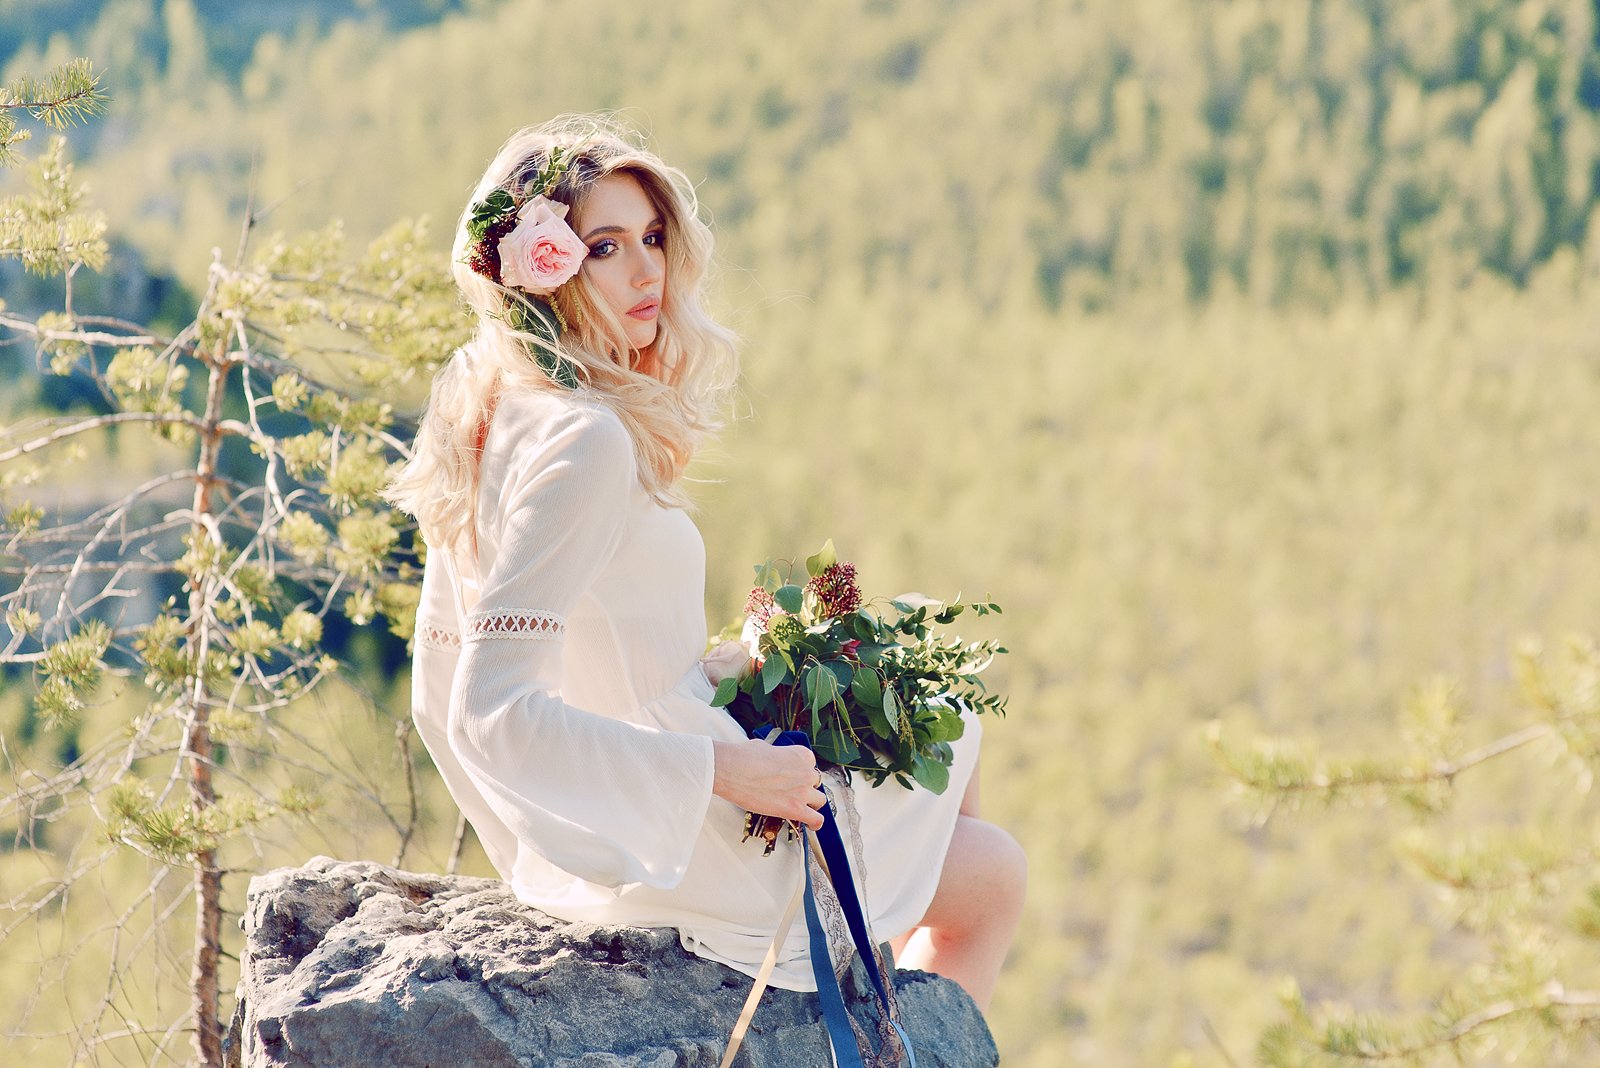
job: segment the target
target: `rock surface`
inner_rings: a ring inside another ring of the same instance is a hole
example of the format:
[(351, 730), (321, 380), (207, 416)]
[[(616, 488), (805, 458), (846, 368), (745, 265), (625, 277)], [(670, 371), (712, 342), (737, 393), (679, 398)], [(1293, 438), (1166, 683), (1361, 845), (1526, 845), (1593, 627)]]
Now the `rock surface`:
[[(246, 941), (238, 1001), (228, 1039), (228, 1063), (245, 1068), (296, 1066), (430, 1068), (716, 1068), (752, 981), (732, 969), (685, 952), (672, 929), (613, 928), (563, 923), (517, 901), (506, 884), (495, 880), (415, 874), (368, 862), (339, 862), (318, 856), (301, 868), (275, 870), (251, 880), (244, 926)], [(995, 1045), (977, 1008), (956, 984), (926, 973), (902, 971), (895, 976), (899, 1005), (921, 1068), (991, 1068), (999, 1063)], [(828, 1068), (832, 1065), (815, 995), (768, 988), (734, 1068)], [(845, 992), (863, 1013), (867, 986), (858, 962)]]

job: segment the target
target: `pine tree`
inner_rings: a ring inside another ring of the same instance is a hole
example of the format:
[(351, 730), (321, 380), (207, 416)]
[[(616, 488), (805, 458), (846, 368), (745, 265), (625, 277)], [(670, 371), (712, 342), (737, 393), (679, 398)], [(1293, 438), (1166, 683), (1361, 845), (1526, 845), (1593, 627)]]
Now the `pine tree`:
[[(400, 223), (356, 257), (348, 253), (338, 225), (299, 238), (258, 241), (250, 217), (231, 263), (218, 255), (189, 321), (173, 333), (73, 309), (71, 278), (106, 262), (105, 219), (87, 208), (60, 139), (27, 164), (32, 190), (0, 203), (0, 255), (66, 279), (63, 308), (31, 318), (0, 308), (0, 335), (32, 342), (42, 370), (93, 384), (103, 411), (32, 420), (7, 429), (0, 441), (0, 608), (6, 620), (0, 667), (31, 669), (38, 682), (33, 714), (45, 729), (69, 730), (92, 707), (108, 675), (132, 680), (143, 690), (143, 707), (122, 729), (54, 769), (25, 769), (7, 752), (17, 790), (0, 800), (0, 815), (17, 820), (25, 839), (69, 810), (90, 808), (102, 823), (102, 840), (141, 854), (158, 870), (187, 870), (196, 907), (190, 982), (194, 1057), (209, 1068), (223, 1064), (219, 977), (225, 846), (277, 818), (304, 815), (317, 799), (299, 784), (276, 789), (229, 771), (228, 754), (270, 761), (292, 735), (282, 717), (340, 668), (323, 641), (324, 622), (338, 616), (360, 626), (380, 618), (401, 638), (410, 638), (423, 550), (405, 521), (377, 498), (401, 445), (386, 395), (425, 375), (461, 340), (464, 326), (444, 266), (427, 248), (422, 224)], [(44, 487), (69, 484), (73, 465), (112, 434), (144, 433), (185, 462), (79, 514), (50, 514), (34, 499)], [(89, 63), (80, 61), (5, 89), (0, 144), (14, 166), (27, 133), (10, 115), (17, 110), (55, 127), (96, 113), (104, 97)], [(100, 851), (10, 903), (20, 919), (63, 905), (77, 874), (109, 861)], [(109, 995), (79, 1034), (82, 1048), (94, 1047), (100, 1017), (117, 1011)], [(417, 816), (414, 794), (399, 849), (402, 856)], [(170, 1028), (146, 1058), (165, 1057)], [(160, 601), (153, 617), (138, 606)]]
[[(1418, 688), (1402, 708), (1401, 749), (1383, 756), (1339, 759), (1274, 741), (1239, 742), (1214, 724), (1208, 735), (1217, 762), (1263, 812), (1312, 805), (1399, 805), (1425, 822), (1397, 834), (1397, 845), (1414, 870), (1436, 888), (1458, 919), (1486, 947), (1482, 959), (1440, 994), (1429, 1012), (1419, 1017), (1353, 1011), (1333, 1005), (1310, 1006), (1292, 981), (1282, 993), (1286, 1018), (1261, 1035), (1256, 1057), (1265, 1068), (1306, 1068), (1376, 1062), (1423, 1066), (1483, 1063), (1573, 1063), (1596, 1056), (1600, 1019), (1600, 969), (1595, 968), (1595, 941), (1600, 938), (1600, 845), (1590, 821), (1574, 821), (1572, 800), (1586, 795), (1600, 760), (1600, 648), (1590, 636), (1572, 636), (1554, 653), (1527, 639), (1516, 650), (1523, 724), (1479, 744), (1468, 745), (1469, 728), (1450, 683), (1440, 679)], [(1477, 833), (1463, 840), (1425, 824), (1444, 813), (1468, 787), (1474, 769), (1520, 759), (1529, 803), (1519, 822), (1497, 833)]]
[[(0, 199), (0, 258), (18, 259), (28, 270), (43, 274), (75, 271), (79, 265), (95, 269), (105, 263), (104, 217), (81, 210), (82, 190), (73, 184), (65, 158), (65, 143), (57, 136), (30, 169), (32, 195)], [(32, 131), (19, 122), (18, 113), (26, 114), (49, 129), (65, 129), (102, 112), (106, 97), (88, 60), (79, 60), (53, 70), (41, 79), (20, 78), (0, 89), (0, 168), (16, 167), (23, 161), (17, 147), (31, 139)]]

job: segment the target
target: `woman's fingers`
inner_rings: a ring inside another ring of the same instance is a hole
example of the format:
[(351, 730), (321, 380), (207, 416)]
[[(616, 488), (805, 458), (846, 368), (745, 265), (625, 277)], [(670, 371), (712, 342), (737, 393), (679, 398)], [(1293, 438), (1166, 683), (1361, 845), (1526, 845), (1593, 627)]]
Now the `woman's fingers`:
[(797, 761), (796, 765), (802, 772), (805, 778), (804, 799), (805, 809), (799, 815), (789, 817), (813, 830), (818, 830), (825, 824), (821, 810), (827, 803), (827, 798), (822, 788), (822, 776), (816, 765), (814, 753), (807, 748), (799, 746), (786, 747), (795, 752), (797, 756), (803, 755), (803, 761)]
[(827, 797), (821, 789), (812, 789), (805, 803), (806, 807), (799, 815), (789, 817), (813, 830), (820, 830), (824, 824), (822, 809), (827, 803)]
[(826, 796), (820, 788), (814, 753), (802, 746), (775, 746), (752, 740), (745, 742), (718, 742), (714, 743), (715, 763), (713, 792), (751, 812), (792, 820), (813, 829), (821, 828), (824, 820), (819, 809), (826, 804)]
[(789, 797), (788, 811), (781, 814), (814, 829), (822, 827), (822, 818), (818, 810), (825, 799), (817, 785), (819, 779), (815, 755), (805, 746), (767, 746), (769, 750), (784, 759), (784, 791)]

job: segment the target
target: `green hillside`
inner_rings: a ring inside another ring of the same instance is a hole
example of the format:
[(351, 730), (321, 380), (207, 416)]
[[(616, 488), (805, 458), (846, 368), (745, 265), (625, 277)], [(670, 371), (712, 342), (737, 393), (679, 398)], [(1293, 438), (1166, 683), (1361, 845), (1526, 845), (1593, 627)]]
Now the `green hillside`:
[[(276, 204), (270, 221), (294, 229), (340, 216), (361, 236), (401, 213), (454, 219), (462, 192), (509, 129), (562, 111), (620, 108), (654, 134), (658, 147), (699, 178), (733, 263), (813, 292), (823, 266), (958, 288), (986, 304), (1020, 287), (1046, 309), (1099, 304), (1131, 287), (1194, 297), (1235, 288), (1272, 303), (1373, 295), (1401, 282), (1454, 284), (1480, 268), (1521, 282), (1559, 247), (1587, 248), (1600, 164), (1600, 82), (1595, 5), (1585, 0), (1240, 3), (1060, 2), (815, 4), (788, 11), (710, 0), (649, 7), (618, 2), (449, 5), (441, 3), (238, 5), (106, 0), (96, 22), (48, 37), (37, 30), (10, 62), (15, 71), (84, 52), (109, 69), (116, 100), (93, 136), (98, 195), (135, 241), (191, 280), (237, 221), (254, 178), (259, 204)], [(438, 9), (438, 22), (394, 30)]]

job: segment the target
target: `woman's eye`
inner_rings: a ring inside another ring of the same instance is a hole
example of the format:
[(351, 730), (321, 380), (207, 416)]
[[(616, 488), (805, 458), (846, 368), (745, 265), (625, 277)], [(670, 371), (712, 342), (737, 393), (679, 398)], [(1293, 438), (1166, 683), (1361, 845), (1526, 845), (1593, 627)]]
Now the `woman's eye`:
[(663, 231), (653, 231), (645, 235), (645, 244), (658, 247), (664, 246), (665, 236)]
[(597, 258), (603, 258), (610, 255), (617, 247), (615, 242), (610, 240), (605, 240), (590, 248), (590, 255)]

